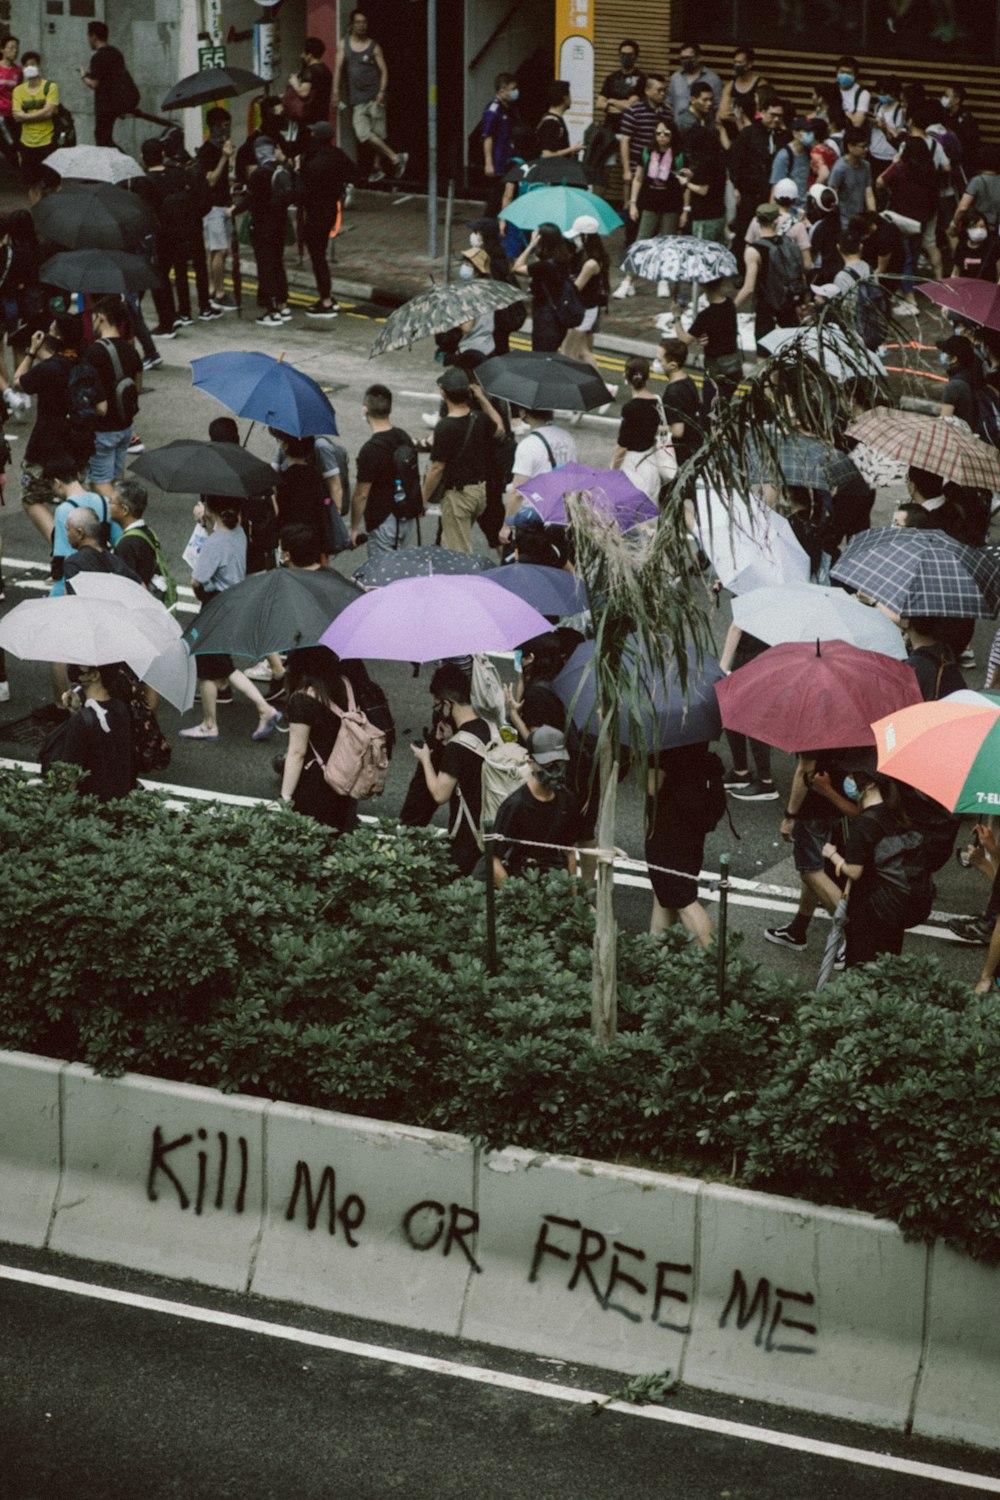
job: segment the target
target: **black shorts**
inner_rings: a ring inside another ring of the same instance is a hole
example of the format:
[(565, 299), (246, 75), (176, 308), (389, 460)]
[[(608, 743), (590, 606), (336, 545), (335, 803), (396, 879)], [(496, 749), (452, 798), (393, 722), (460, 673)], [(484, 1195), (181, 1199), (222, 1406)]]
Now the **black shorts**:
[(706, 833), (677, 823), (669, 831), (668, 836), (661, 841), (646, 841), (645, 856), (649, 866), (661, 866), (680, 873), (674, 874), (650, 867), (649, 876), (654, 895), (662, 908), (680, 910), (694, 903), (699, 895), (697, 877), (701, 869)]
[(227, 678), (234, 670), (233, 658), (229, 654), (213, 653), (195, 655), (197, 681), (216, 680)]
[(45, 160), (54, 150), (54, 143), (39, 147), (30, 147), (22, 145), (20, 149), (20, 159), (22, 179), (27, 187), (39, 183), (41, 176), (41, 168)]

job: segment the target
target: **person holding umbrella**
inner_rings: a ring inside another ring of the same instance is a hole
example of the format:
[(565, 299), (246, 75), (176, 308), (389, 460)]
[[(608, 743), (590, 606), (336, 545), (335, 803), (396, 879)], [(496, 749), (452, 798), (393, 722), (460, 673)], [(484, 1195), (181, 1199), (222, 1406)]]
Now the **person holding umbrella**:
[(121, 679), (123, 668), (120, 663), (105, 665), (70, 665), (66, 671), (72, 687), (62, 696), (62, 706), (69, 711), (70, 717), (49, 734), (42, 747), (40, 758), (43, 774), (58, 762), (79, 767), (85, 775), (75, 784), (78, 794), (96, 797), (102, 803), (126, 797), (137, 784), (132, 755), (132, 725), (127, 703), (127, 689)]
[(698, 876), (702, 863), (707, 830), (704, 802), (708, 773), (708, 742), (662, 749), (647, 772), (647, 798), (645, 854), (653, 897), (649, 934), (658, 937), (678, 921), (701, 947), (710, 947), (714, 936), (709, 916), (698, 898)]
[[(567, 330), (560, 350), (567, 357), (590, 365), (597, 371), (598, 367), (593, 352), (594, 338), (602, 311), (606, 311), (609, 297), (609, 262), (597, 219), (583, 214), (570, 227), (567, 237), (576, 248), (574, 285), (586, 311), (583, 320), (575, 327)], [(613, 396), (617, 394), (617, 386), (608, 386)]]
[[(514, 273), (528, 272), (532, 295), (532, 351), (558, 352), (570, 326), (578, 326), (585, 311), (572, 283), (573, 251), (570, 242), (555, 223), (542, 223), (532, 234), (526, 249), (512, 267)], [(566, 314), (579, 308), (581, 316), (574, 325), (566, 321)]]

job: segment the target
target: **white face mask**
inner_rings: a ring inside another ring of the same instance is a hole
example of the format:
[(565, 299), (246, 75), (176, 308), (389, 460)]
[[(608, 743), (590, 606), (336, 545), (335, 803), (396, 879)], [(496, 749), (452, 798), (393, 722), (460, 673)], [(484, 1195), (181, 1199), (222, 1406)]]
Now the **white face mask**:
[(41, 76), (41, 69), (34, 65), (29, 65), (23, 69), (23, 78), (26, 80), (32, 80)]
[(469, 240), (471, 248), (481, 248), (484, 243), (482, 234), (473, 230), (469, 236)]
[(458, 267), (458, 275), (461, 280), (473, 280), (475, 273), (473, 266), (467, 263), (464, 263)]
[(976, 244), (981, 243), (986, 239), (988, 231), (984, 228), (977, 228), (968, 230), (968, 239), (970, 243)]
[(950, 109), (951, 105), (951, 100), (949, 96), (941, 96), (939, 100), (942, 107), (946, 110)]

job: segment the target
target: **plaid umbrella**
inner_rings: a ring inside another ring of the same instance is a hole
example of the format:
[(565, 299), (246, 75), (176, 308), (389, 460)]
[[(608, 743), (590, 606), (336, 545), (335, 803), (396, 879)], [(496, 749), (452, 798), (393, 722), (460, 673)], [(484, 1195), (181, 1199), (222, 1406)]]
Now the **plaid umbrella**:
[(632, 275), (649, 280), (673, 279), (706, 282), (722, 276), (736, 276), (738, 268), (735, 257), (724, 245), (688, 236), (658, 236), (654, 238), (634, 242), (622, 263), (622, 270)]
[(354, 577), (366, 589), (382, 587), (399, 579), (443, 574), (460, 575), (495, 569), (496, 565), (492, 558), (479, 554), (468, 554), (432, 545), (402, 548), (368, 562), (355, 572)]
[(971, 434), (965, 428), (937, 418), (890, 408), (878, 408), (861, 416), (848, 430), (848, 435), (866, 443), (883, 454), (961, 485), (990, 490), (1000, 489), (1000, 451)]
[(942, 531), (887, 527), (861, 532), (851, 538), (831, 572), (831, 577), (900, 615), (957, 618), (993, 618), (1000, 610), (1000, 562), (993, 554), (961, 544)]
[(828, 490), (833, 493), (845, 485), (861, 479), (858, 469), (847, 454), (827, 443), (802, 433), (793, 433), (780, 437), (776, 445), (776, 459), (751, 439), (747, 452), (748, 477), (754, 482), (773, 480), (776, 466), (788, 484)]
[(929, 299), (966, 320), (994, 330), (1000, 330), (1000, 287), (991, 281), (960, 277), (948, 277), (939, 282), (921, 284), (915, 289), (926, 295)]
[(961, 690), (942, 699), (918, 704), (877, 720), (872, 726), (878, 751), (878, 770), (915, 787), (954, 813), (970, 813), (980, 817), (1000, 811), (1000, 695)]
[(116, 184), (145, 176), (143, 168), (131, 157), (114, 148), (85, 145), (58, 149), (47, 158), (45, 164), (64, 179), (69, 179)]
[(509, 283), (487, 279), (436, 286), (406, 303), (391, 314), (373, 344), (369, 358), (407, 346), (420, 339), (456, 328), (466, 321), (528, 299), (528, 293)]

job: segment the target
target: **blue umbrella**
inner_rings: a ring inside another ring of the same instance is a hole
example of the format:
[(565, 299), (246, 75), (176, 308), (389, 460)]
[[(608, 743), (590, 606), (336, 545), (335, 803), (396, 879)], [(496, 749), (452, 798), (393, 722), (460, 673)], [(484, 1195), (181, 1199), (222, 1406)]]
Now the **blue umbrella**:
[(586, 591), (581, 580), (565, 570), (533, 564), (515, 563), (502, 566), (491, 572), (491, 580), (501, 585), (546, 616), (562, 617), (580, 612), (588, 608)]
[(554, 223), (565, 233), (580, 216), (590, 216), (597, 219), (602, 236), (622, 226), (623, 220), (603, 198), (574, 187), (557, 186), (548, 188), (534, 188), (509, 204), (503, 211), (503, 220), (523, 230), (532, 230), (544, 223)]
[(206, 356), (192, 361), (193, 385), (210, 393), (236, 415), (260, 422), (296, 437), (338, 434), (334, 410), (317, 382), (291, 365), (264, 353), (235, 351)]
[[(641, 677), (649, 701), (643, 713), (647, 751), (655, 746), (661, 749), (711, 741), (721, 736), (723, 722), (713, 685), (724, 676), (713, 656), (703, 654), (699, 665), (695, 649), (689, 645), (687, 694), (682, 691), (673, 657), (665, 654), (658, 662), (644, 661)], [(582, 732), (597, 735), (600, 726), (596, 709), (593, 663), (595, 642), (587, 641), (579, 645), (551, 685), (566, 707), (572, 706), (573, 721)], [(628, 721), (622, 704), (621, 721), (622, 744), (629, 743)], [(626, 645), (625, 671), (629, 670), (634, 656)]]

